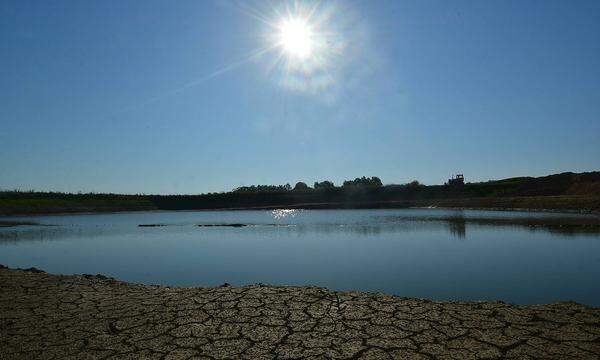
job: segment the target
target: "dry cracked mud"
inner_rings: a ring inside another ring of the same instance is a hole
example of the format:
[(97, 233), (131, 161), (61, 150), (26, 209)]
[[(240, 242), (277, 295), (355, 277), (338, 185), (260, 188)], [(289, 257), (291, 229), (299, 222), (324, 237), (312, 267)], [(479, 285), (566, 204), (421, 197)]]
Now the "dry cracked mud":
[(480, 359), (515, 358), (598, 359), (600, 355), (600, 310), (573, 303), (557, 303), (546, 305), (518, 306), (495, 302), (440, 302), (358, 292), (334, 292), (318, 287), (303, 287), (254, 285), (241, 287), (195, 288), (178, 288), (129, 284), (101, 276), (58, 276), (37, 271), (0, 268), (0, 359), (46, 359), (147, 358), (182, 359), (195, 358), (218, 359), (330, 358), (335, 359)]

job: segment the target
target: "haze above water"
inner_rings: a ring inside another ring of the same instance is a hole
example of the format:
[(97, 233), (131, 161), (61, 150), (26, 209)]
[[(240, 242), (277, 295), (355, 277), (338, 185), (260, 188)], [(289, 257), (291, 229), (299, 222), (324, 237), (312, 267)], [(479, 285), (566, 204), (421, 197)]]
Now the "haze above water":
[[(0, 229), (0, 263), (12, 267), (36, 267), (52, 273), (66, 274), (99, 273), (129, 282), (203, 287), (224, 284), (241, 285), (254, 283), (323, 286), (335, 290), (360, 290), (439, 300), (500, 300), (516, 303), (543, 303), (569, 300), (600, 307), (600, 233), (595, 226), (563, 226), (559, 224), (598, 222), (598, 218), (591, 215), (564, 215), (544, 213), (401, 209), (397, 210), (325, 210), (156, 212), (28, 217), (18, 218), (52, 226), (28, 226)], [(242, 227), (219, 226), (198, 227), (202, 225), (246, 224)], [(140, 224), (161, 224), (161, 227), (139, 227)]]

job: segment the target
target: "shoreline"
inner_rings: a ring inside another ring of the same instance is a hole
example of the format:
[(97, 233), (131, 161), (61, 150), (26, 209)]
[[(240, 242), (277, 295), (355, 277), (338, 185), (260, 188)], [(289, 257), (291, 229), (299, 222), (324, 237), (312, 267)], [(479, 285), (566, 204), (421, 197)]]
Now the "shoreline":
[(383, 204), (381, 203), (375, 205), (361, 204), (354, 206), (349, 206), (338, 203), (315, 203), (280, 205), (274, 205), (243, 207), (211, 208), (187, 209), (143, 209), (135, 210), (131, 209), (115, 210), (116, 209), (105, 210), (104, 209), (79, 211), (75, 210), (71, 211), (49, 211), (13, 213), (0, 213), (0, 218), (10, 219), (13, 218), (43, 216), (86, 215), (105, 214), (114, 214), (150, 212), (155, 213), (176, 211), (180, 212), (233, 211), (272, 210), (284, 209), (307, 210), (382, 210), (405, 209), (428, 209), (455, 210), (459, 211), (466, 210), (489, 211), (537, 212), (565, 214), (600, 215), (600, 209), (586, 209), (530, 207), (466, 206), (460, 206), (429, 204), (420, 204), (408, 205), (404, 202), (391, 202)]
[(355, 291), (337, 292), (314, 286), (290, 286), (250, 285), (240, 287), (186, 288), (126, 283), (100, 275), (51, 275), (37, 269), (19, 270), (0, 267), (0, 355), (7, 359), (80, 357), (183, 358), (208, 356), (214, 358), (286, 358), (297, 357), (362, 358), (445, 358), (449, 357), (476, 358), (565, 358), (594, 359), (600, 357), (600, 310), (571, 302), (563, 302), (541, 305), (514, 305), (496, 302), (431, 301)]

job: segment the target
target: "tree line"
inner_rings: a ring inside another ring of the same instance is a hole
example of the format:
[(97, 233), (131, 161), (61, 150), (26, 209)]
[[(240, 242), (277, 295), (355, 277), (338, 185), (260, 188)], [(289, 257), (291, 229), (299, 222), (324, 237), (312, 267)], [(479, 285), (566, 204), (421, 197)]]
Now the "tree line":
[(237, 193), (277, 192), (300, 191), (323, 190), (340, 189), (338, 188), (347, 189), (379, 188), (383, 186), (382, 181), (377, 176), (369, 177), (362, 176), (364, 177), (344, 181), (341, 187), (337, 187), (332, 181), (326, 180), (319, 182), (314, 182), (313, 187), (312, 188), (304, 182), (297, 182), (293, 188), (289, 183), (283, 185), (256, 185), (244, 186), (233, 189), (232, 192)]

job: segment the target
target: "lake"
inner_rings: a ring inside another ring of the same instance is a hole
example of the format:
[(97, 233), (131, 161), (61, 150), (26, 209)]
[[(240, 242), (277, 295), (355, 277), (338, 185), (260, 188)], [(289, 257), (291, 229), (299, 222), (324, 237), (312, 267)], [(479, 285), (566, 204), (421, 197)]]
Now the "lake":
[[(37, 267), (51, 273), (62, 274), (99, 273), (129, 282), (183, 286), (216, 286), (227, 282), (233, 285), (257, 283), (289, 285), (318, 285), (334, 290), (359, 290), (438, 300), (501, 300), (506, 302), (524, 304), (571, 300), (593, 306), (600, 306), (600, 222), (597, 215), (571, 215), (548, 213), (423, 209), (396, 209), (390, 210), (173, 211), (22, 217), (9, 219), (35, 221), (47, 226), (23, 226), (0, 229), (0, 263), (13, 268)], [(142, 227), (138, 225), (162, 225)]]

